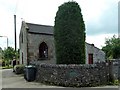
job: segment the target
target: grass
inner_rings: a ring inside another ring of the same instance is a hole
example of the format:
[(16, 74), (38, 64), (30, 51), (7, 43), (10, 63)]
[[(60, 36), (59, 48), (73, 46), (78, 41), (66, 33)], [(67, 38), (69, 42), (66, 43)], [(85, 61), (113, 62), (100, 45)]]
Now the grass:
[(14, 67), (11, 65), (10, 64), (8, 68), (7, 64), (6, 66), (2, 66), (2, 63), (3, 59), (0, 59), (0, 69), (9, 69)]
[(114, 85), (119, 85), (120, 83), (120, 81), (118, 80), (114, 80)]
[(114, 80), (113, 82), (109, 82), (108, 86), (109, 85), (119, 85), (120, 83), (120, 81), (118, 80)]
[(3, 66), (5, 67), (0, 66), (0, 69), (10, 69), (14, 67), (10, 65), (9, 64), (9, 68), (8, 66)]

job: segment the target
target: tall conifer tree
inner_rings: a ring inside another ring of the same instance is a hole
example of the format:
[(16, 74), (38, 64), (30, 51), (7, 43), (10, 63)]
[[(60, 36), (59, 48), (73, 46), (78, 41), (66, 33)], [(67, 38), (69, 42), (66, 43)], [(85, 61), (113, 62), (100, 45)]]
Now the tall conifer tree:
[(55, 48), (56, 54), (57, 64), (84, 64), (85, 62), (85, 26), (81, 12), (81, 10), (77, 2), (71, 1), (73, 2), (68, 2), (61, 5), (58, 10), (56, 14), (55, 20), (54, 31), (55, 44)]

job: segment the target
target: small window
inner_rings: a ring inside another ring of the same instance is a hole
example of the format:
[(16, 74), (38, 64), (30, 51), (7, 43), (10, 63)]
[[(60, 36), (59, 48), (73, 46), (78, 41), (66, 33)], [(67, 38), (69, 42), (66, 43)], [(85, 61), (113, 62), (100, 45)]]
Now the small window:
[(23, 44), (23, 33), (21, 34), (22, 42)]
[(23, 63), (23, 51), (22, 53), (22, 65)]
[(42, 42), (39, 47), (39, 58), (42, 59), (47, 59), (48, 57), (48, 47), (46, 43), (44, 42)]

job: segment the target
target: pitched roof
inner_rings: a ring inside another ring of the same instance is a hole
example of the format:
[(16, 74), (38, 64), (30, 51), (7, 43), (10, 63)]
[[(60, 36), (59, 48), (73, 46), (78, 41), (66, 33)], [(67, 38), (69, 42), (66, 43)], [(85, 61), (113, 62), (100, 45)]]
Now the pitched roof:
[(28, 32), (33, 33), (45, 34), (49, 34), (53, 35), (53, 26), (43, 25), (36, 24), (30, 23), (26, 23), (29, 30), (28, 31)]
[(101, 49), (100, 49), (93, 44), (87, 43), (86, 41), (86, 45), (89, 45), (99, 50), (104, 53), (105, 52)]

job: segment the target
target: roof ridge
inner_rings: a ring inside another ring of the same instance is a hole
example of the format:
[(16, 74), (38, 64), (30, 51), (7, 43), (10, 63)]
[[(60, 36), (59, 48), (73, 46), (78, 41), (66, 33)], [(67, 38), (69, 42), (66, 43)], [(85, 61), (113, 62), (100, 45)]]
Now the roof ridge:
[(26, 24), (34, 25), (39, 26), (51, 27), (52, 27), (54, 26), (48, 25), (38, 24), (34, 23), (30, 23), (26, 22)]

